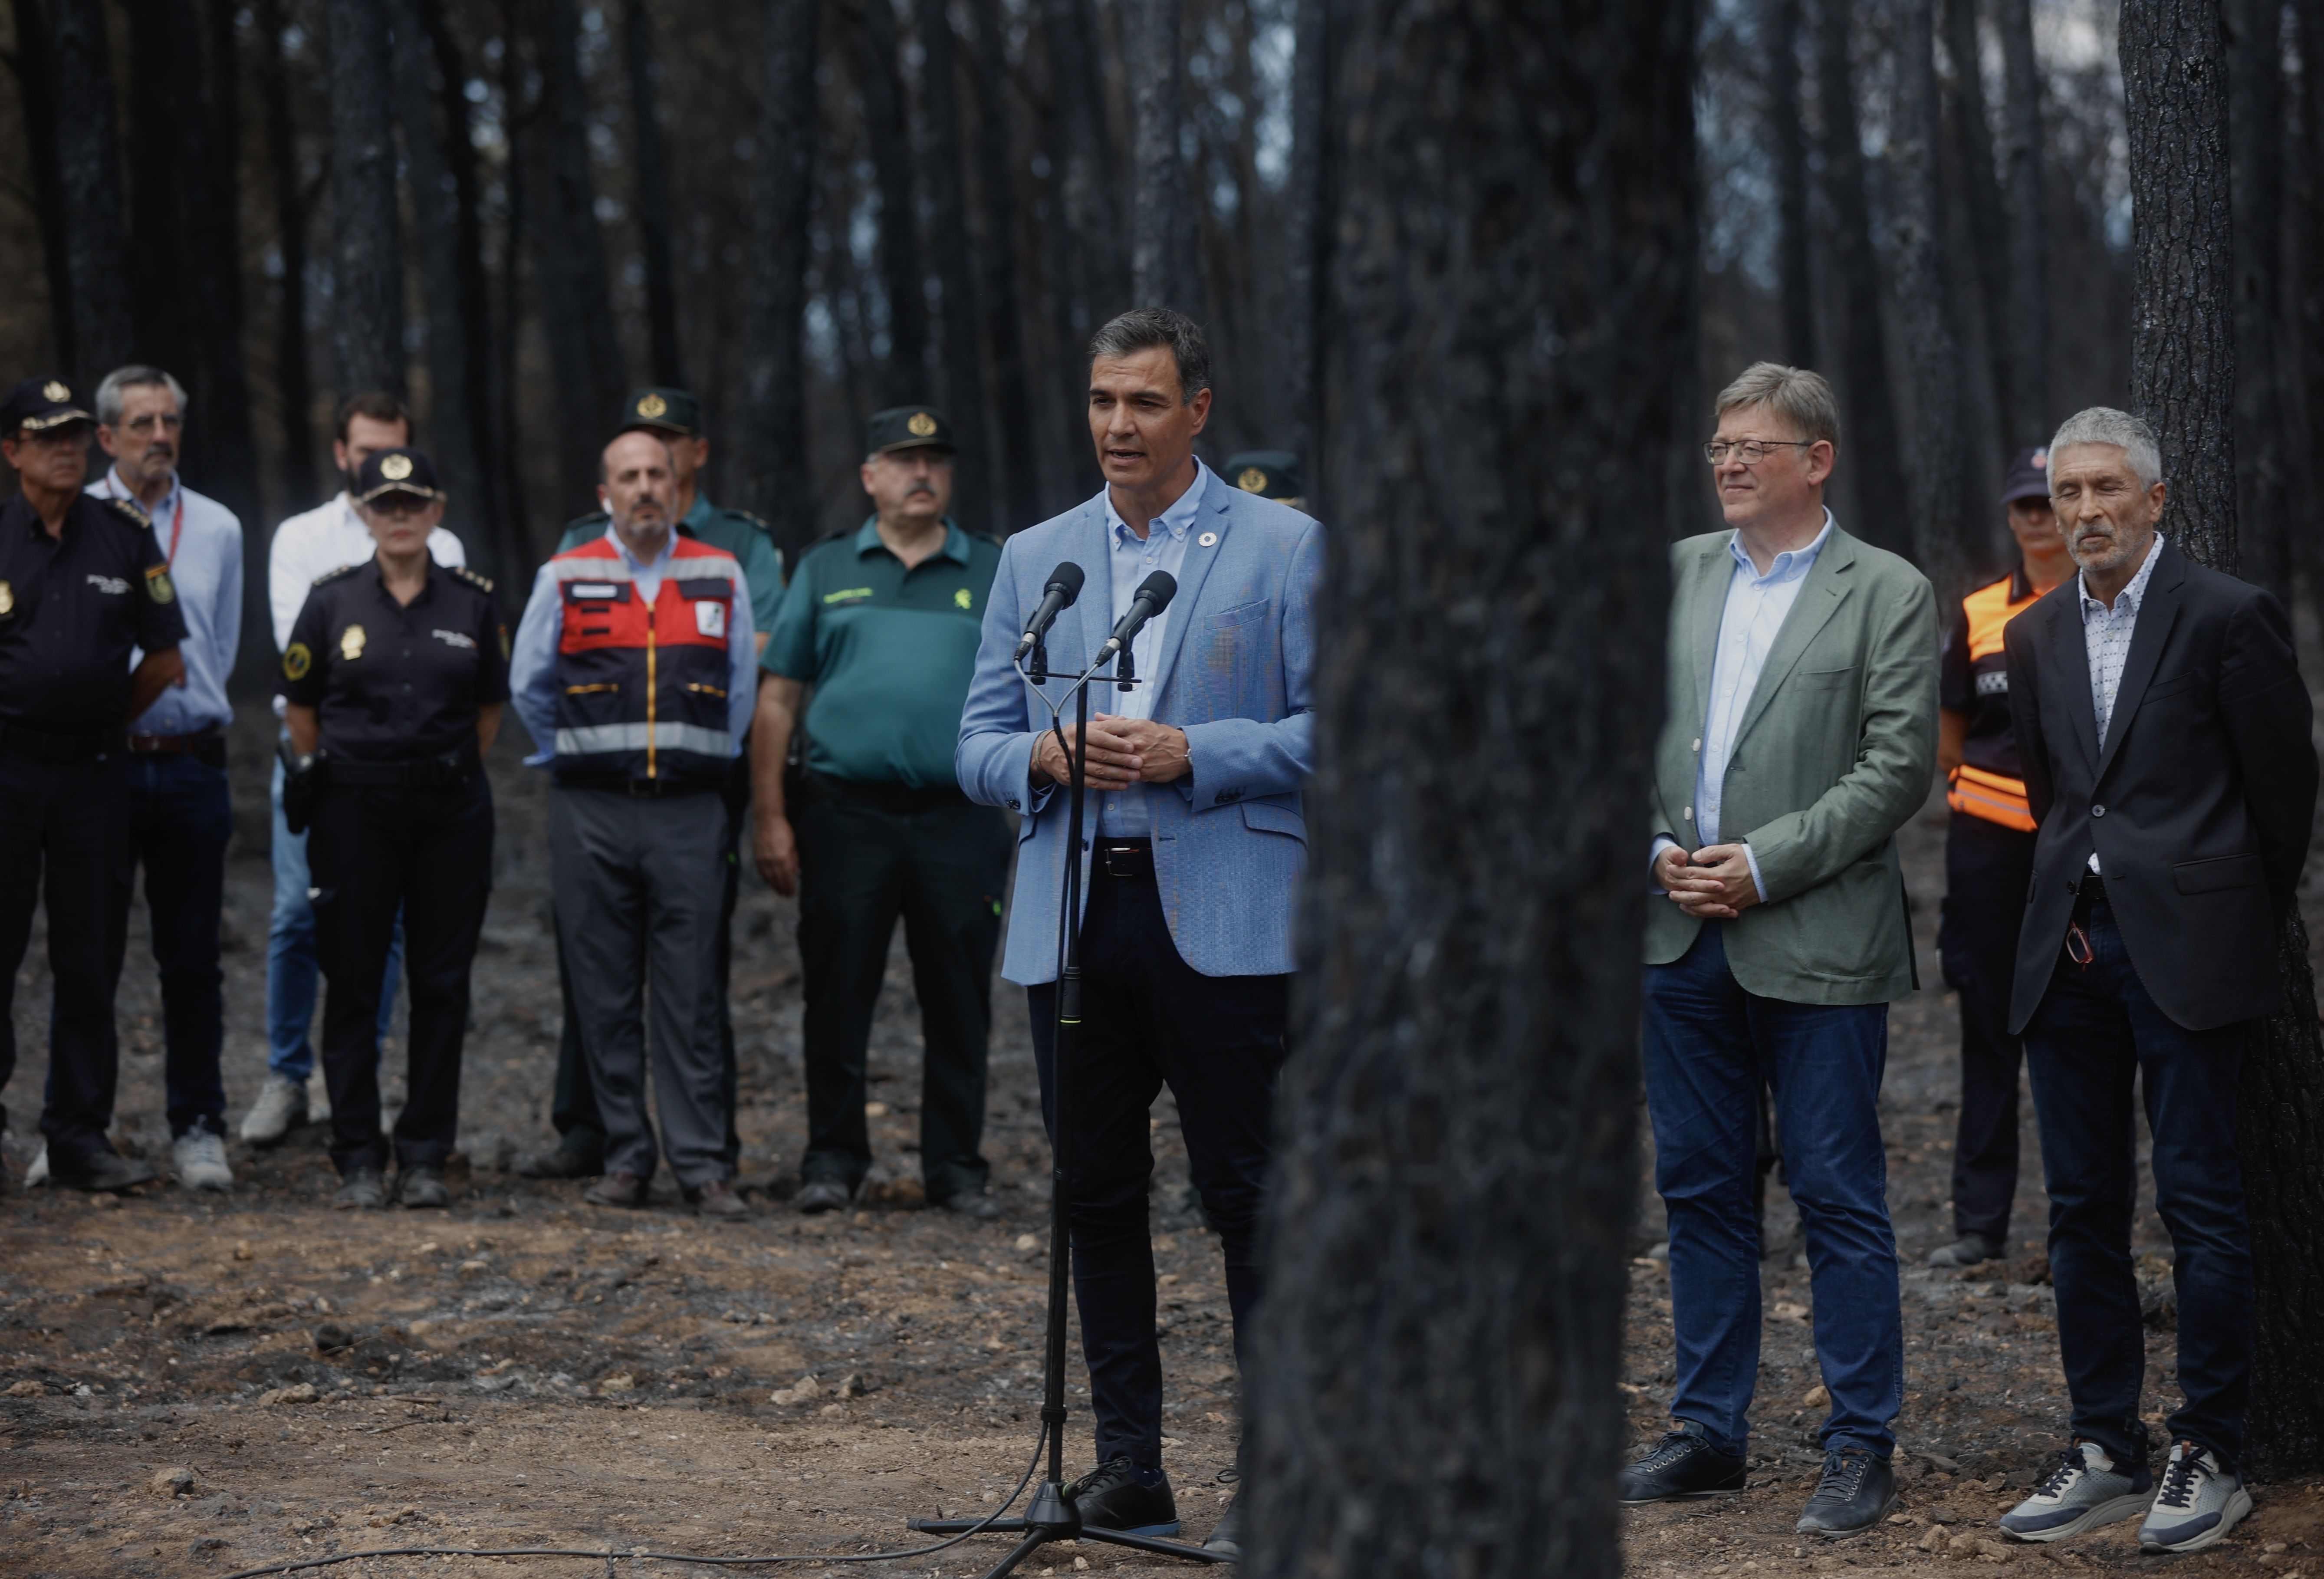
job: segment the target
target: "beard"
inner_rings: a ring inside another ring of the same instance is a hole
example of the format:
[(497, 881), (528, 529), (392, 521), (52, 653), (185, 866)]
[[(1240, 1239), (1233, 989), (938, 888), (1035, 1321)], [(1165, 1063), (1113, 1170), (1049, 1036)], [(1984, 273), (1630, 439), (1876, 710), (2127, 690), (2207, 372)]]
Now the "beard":
[(2067, 533), (2065, 540), (2070, 556), (2080, 568), (2104, 573), (2119, 568), (2137, 555), (2151, 540), (2152, 532), (2142, 535), (2118, 523), (2108, 522), (2107, 525), (2107, 541), (2094, 549), (2086, 547), (2083, 539), (2090, 529), (2078, 525)]

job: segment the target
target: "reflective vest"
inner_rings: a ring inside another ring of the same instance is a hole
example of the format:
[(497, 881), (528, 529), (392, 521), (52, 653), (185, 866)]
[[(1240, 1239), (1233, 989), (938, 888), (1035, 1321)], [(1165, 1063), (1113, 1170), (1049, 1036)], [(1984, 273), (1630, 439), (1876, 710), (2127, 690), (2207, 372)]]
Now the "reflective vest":
[(723, 782), (733, 755), (728, 713), (729, 625), (740, 569), (733, 557), (682, 535), (677, 537), (654, 601), (640, 598), (628, 564), (614, 543), (602, 538), (554, 557), (550, 562), (561, 594), (555, 743), (557, 773), (560, 780), (600, 782), (638, 780)]
[[(2039, 599), (2029, 588), (2023, 597), (2012, 599), (2020, 579), (2015, 573), (1972, 592), (1962, 600), (1967, 623), (1968, 660), (1982, 695), (1989, 687), (1999, 695), (2006, 695), (2006, 669), (1999, 660), (2005, 651), (2004, 631), (2008, 623)], [(2024, 780), (1964, 762), (1949, 778), (1948, 805), (1952, 810), (2023, 832), (2036, 831)]]

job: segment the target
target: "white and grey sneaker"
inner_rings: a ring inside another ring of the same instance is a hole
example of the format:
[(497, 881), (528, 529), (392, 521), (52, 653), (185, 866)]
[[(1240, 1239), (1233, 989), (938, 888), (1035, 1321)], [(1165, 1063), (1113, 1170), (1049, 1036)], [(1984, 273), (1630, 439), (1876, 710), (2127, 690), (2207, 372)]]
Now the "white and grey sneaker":
[(2253, 1501), (2237, 1472), (2221, 1468), (2214, 1453), (2185, 1439), (2173, 1443), (2163, 1473), (2160, 1489), (2138, 1532), (2141, 1549), (2150, 1553), (2182, 1553), (2206, 1548), (2223, 1538), (2253, 1510)]
[(247, 1144), (268, 1147), (281, 1142), (293, 1127), (309, 1122), (309, 1106), (307, 1085), (270, 1071), (257, 1100), (240, 1124), (240, 1135)]
[(221, 1136), (198, 1127), (172, 1141), (173, 1168), (181, 1188), (229, 1192), (235, 1184)]
[(50, 1171), (47, 1145), (44, 1140), (25, 1172), (23, 1182), (27, 1188), (45, 1187), (50, 1183)]
[(2052, 1543), (2144, 1512), (2153, 1498), (2153, 1476), (2144, 1461), (2127, 1469), (2116, 1464), (2097, 1443), (2077, 1438), (2061, 1455), (2058, 1464), (2021, 1504), (1997, 1520), (2003, 1534), (2021, 1541)]

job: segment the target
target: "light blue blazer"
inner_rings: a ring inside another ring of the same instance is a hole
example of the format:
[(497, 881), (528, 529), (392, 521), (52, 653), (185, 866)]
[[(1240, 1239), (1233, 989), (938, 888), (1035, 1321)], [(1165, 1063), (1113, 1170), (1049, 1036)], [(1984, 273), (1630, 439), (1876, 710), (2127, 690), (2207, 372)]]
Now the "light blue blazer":
[[(1184, 568), (1148, 683), (1158, 688), (1153, 718), (1185, 731), (1194, 773), (1148, 796), (1157, 884), (1170, 933), (1183, 959), (1206, 975), (1282, 974), (1295, 968), (1293, 922), (1306, 854), (1301, 788), (1314, 767), (1314, 600), (1321, 567), (1321, 528), (1312, 518), (1210, 476), (1188, 539)], [(1061, 786), (1033, 790), (1029, 775), (1033, 747), (1049, 717), (1009, 660), (1055, 565), (1070, 559), (1089, 577), (1077, 604), (1059, 616), (1047, 639), (1051, 669), (1079, 673), (1111, 629), (1109, 540), (1103, 504), (1095, 499), (1007, 540), (988, 603), (978, 658), (955, 753), (958, 782), (973, 800), (1023, 813), (1015, 892), (1002, 974), (1021, 985), (1054, 981), (1068, 797)], [(1084, 837), (1095, 838), (1098, 812), (1093, 793), (1084, 806)], [(1090, 712), (1112, 711), (1112, 691), (1093, 689)], [(1089, 849), (1084, 848), (1084, 895), (1088, 893)]]

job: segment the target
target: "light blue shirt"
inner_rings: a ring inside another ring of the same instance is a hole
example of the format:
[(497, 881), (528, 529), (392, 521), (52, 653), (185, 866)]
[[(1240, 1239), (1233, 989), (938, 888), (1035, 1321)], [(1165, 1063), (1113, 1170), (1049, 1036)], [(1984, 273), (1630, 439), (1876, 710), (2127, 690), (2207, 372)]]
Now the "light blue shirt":
[[(555, 764), (558, 650), (562, 628), (562, 588), (554, 559), (540, 568), (512, 648), (510, 679), (512, 705), (536, 746), (536, 753), (524, 759), (527, 766), (548, 768)], [(750, 589), (738, 562), (726, 624), (730, 752), (738, 754), (755, 710), (757, 655)], [(650, 604), (657, 597), (677, 541), (674, 531), (650, 562), (638, 559), (622, 542), (611, 524), (604, 534), (615, 547), (639, 596)]]
[[(2116, 596), (2111, 608), (2089, 594), (2086, 577), (2078, 574), (2077, 588), (2083, 623), (2098, 742), (2103, 752), (2138, 614), (2165, 540), (2155, 535), (2137, 573)], [(2087, 859), (2089, 871), (2102, 871), (2095, 849)]]
[[(1110, 586), (1115, 623), (1129, 612), (1138, 589), (1147, 577), (1159, 570), (1178, 580), (1185, 559), (1188, 539), (1208, 483), (1208, 469), (1196, 458), (1194, 482), (1163, 514), (1151, 522), (1142, 540), (1116, 510), (1109, 486), (1101, 493), (1107, 525)], [(1144, 681), (1127, 692), (1093, 681), (1100, 688), (1092, 699), (1092, 711), (1151, 720), (1156, 699), (1151, 679), (1172, 613), (1166, 609), (1145, 624), (1130, 643), (1133, 673)], [(1138, 784), (1107, 794), (1099, 808), (1099, 832), (1116, 838), (1148, 837), (1151, 825), (1146, 797), (1163, 786)]]
[[(170, 575), (187, 627), (187, 637), (179, 649), (186, 668), (182, 679), (165, 689), (146, 712), (130, 725), (131, 734), (181, 736), (228, 725), (233, 715), (225, 687), (235, 663), (241, 627), (244, 564), (242, 527), (237, 518), (221, 503), (187, 488), (173, 472), (171, 492), (150, 512), (153, 531), (170, 562)], [(88, 492), (98, 497), (134, 500), (134, 494), (111, 467)], [(130, 660), (133, 668), (143, 659), (143, 651), (135, 651)]]

